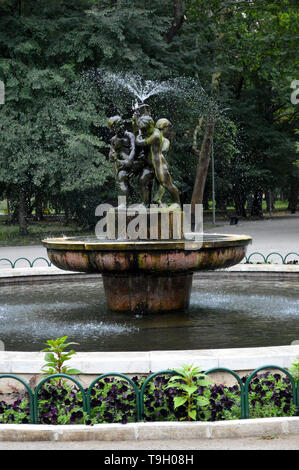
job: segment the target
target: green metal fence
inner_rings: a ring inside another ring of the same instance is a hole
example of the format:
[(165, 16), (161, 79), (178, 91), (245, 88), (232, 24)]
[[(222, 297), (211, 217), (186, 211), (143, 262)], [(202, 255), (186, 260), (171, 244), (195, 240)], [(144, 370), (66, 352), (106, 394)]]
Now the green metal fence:
[(22, 260), (27, 262), (30, 268), (34, 267), (35, 263), (39, 260), (44, 260), (49, 268), (51, 266), (51, 262), (47, 259), (43, 257), (38, 257), (31, 261), (27, 258), (24, 257), (20, 257), (13, 261), (7, 258), (2, 258), (1, 257), (0, 262), (8, 262), (13, 270), (15, 268), (17, 263)]
[[(52, 379), (61, 378), (67, 379), (74, 383), (78, 388), (82, 395), (82, 410), (87, 413), (90, 418), (92, 412), (91, 401), (91, 393), (96, 384), (101, 380), (107, 377), (118, 377), (128, 382), (131, 386), (135, 393), (136, 419), (137, 423), (143, 421), (145, 394), (148, 384), (156, 377), (160, 375), (172, 375), (177, 373), (172, 370), (164, 370), (155, 373), (147, 377), (140, 389), (131, 378), (123, 374), (113, 372), (99, 375), (90, 385), (85, 391), (79, 381), (69, 375), (63, 374), (55, 374), (47, 376), (41, 380), (33, 391), (28, 383), (23, 379), (13, 374), (0, 374), (0, 380), (6, 378), (14, 379), (22, 383), (28, 393), (30, 414), (30, 422), (33, 424), (39, 424), (39, 414), (38, 410), (39, 400), (39, 391), (44, 384)], [(297, 384), (291, 373), (286, 369), (276, 365), (266, 365), (256, 369), (249, 375), (244, 384), (240, 376), (233, 370), (226, 368), (213, 368), (206, 371), (205, 374), (209, 374), (217, 372), (225, 372), (232, 375), (236, 380), (240, 389), (240, 419), (250, 419), (249, 392), (249, 387), (251, 382), (257, 373), (266, 369), (278, 369), (287, 376), (290, 381), (292, 392), (292, 401), (295, 407), (295, 416), (299, 411), (299, 380)]]
[[(262, 263), (269, 263), (269, 260), (274, 256), (278, 256), (281, 261), (282, 264), (287, 264), (291, 262), (299, 263), (299, 254), (295, 252), (291, 252), (287, 253), (284, 257), (281, 253), (277, 252), (272, 252), (267, 255), (265, 255), (259, 252), (253, 252), (245, 258), (245, 263), (250, 263), (252, 258), (257, 255), (258, 259), (261, 259)], [(291, 260), (289, 258), (291, 256), (296, 258)]]

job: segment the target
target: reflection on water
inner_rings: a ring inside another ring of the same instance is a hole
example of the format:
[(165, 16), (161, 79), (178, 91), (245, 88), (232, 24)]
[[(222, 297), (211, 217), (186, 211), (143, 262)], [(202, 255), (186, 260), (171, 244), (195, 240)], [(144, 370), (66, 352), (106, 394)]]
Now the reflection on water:
[(38, 351), (44, 348), (44, 341), (68, 334), (70, 340), (80, 344), (76, 347), (76, 351), (130, 351), (196, 349), (206, 349), (286, 345), (299, 338), (299, 283), (292, 281), (268, 281), (225, 279), (218, 277), (194, 280), (190, 308), (187, 312), (138, 315), (114, 313), (107, 310), (101, 280), (50, 282), (1, 286), (0, 299), (0, 340), (4, 341), (6, 350)]

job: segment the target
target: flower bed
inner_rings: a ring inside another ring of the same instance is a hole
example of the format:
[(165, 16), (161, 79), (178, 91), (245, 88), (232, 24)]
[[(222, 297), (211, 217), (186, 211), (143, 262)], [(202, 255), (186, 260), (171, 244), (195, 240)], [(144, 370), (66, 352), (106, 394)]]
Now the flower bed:
[[(139, 393), (136, 393), (146, 381), (146, 377), (139, 378), (134, 377), (131, 383), (121, 377), (104, 377), (97, 381), (89, 391), (81, 389), (64, 379), (51, 379), (40, 387), (37, 394), (37, 403), (38, 419), (35, 417), (40, 424), (85, 424), (90, 425), (100, 423), (123, 423), (134, 422), (138, 420)], [(248, 389), (249, 418), (293, 416), (297, 410), (293, 401), (293, 392), (290, 379), (277, 373), (267, 372), (257, 375), (251, 380)], [(182, 395), (182, 391), (171, 385), (171, 374), (162, 374), (156, 376), (146, 384), (143, 398), (142, 417), (143, 421), (180, 421), (188, 419), (187, 405), (174, 406), (175, 398)], [(241, 398), (240, 387), (237, 383), (235, 386), (214, 385), (198, 386), (195, 395), (206, 398), (207, 404), (203, 406), (196, 406), (196, 420), (203, 421), (211, 421), (241, 419)], [(23, 393), (12, 392), (9, 402), (4, 400), (0, 401), (0, 424), (12, 423), (19, 424), (31, 422), (30, 398), (27, 391)], [(86, 409), (86, 393), (89, 393), (89, 410)], [(241, 380), (245, 384), (247, 376)]]

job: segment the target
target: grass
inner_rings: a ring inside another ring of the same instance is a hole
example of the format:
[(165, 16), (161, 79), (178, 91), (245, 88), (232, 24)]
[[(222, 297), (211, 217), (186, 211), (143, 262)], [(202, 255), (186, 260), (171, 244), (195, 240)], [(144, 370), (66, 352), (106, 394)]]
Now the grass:
[[(49, 237), (74, 236), (93, 236), (95, 235), (93, 231), (85, 231), (74, 224), (70, 225), (66, 225), (60, 222), (55, 222), (51, 221), (47, 222), (32, 222), (28, 227), (29, 234), (26, 236), (21, 236), (19, 233), (19, 227), (16, 225), (4, 225), (4, 217), (0, 215), (0, 247), (11, 246), (17, 246), (40, 245), (42, 239)], [(216, 226), (208, 223), (204, 225), (204, 229), (214, 228)]]
[[(283, 210), (287, 211), (288, 206), (288, 202), (286, 201), (284, 201), (276, 200), (274, 206), (274, 211), (279, 211)], [(263, 200), (262, 203), (262, 207), (264, 212), (268, 211), (267, 210), (267, 204), (265, 200)], [(233, 206), (227, 206), (226, 209), (229, 210), (233, 210), (236, 208)], [(209, 200), (209, 210), (212, 210), (213, 205), (211, 200), (210, 202)], [(216, 208), (217, 210), (217, 205)]]
[(17, 246), (40, 245), (42, 239), (49, 237), (74, 236), (79, 235), (92, 235), (91, 231), (85, 231), (73, 224), (67, 225), (60, 221), (44, 221), (38, 222), (30, 221), (28, 228), (28, 236), (20, 236), (18, 225), (5, 225), (4, 223), (7, 218), (6, 216), (0, 216), (0, 246)]

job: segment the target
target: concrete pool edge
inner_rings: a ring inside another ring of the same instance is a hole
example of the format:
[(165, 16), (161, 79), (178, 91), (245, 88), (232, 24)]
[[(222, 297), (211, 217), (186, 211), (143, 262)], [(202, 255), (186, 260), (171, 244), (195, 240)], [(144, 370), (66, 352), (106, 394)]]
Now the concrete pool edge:
[(244, 438), (255, 437), (264, 438), (268, 436), (295, 435), (299, 434), (299, 417), (284, 417), (282, 418), (269, 418), (211, 422), (158, 422), (118, 424), (98, 424), (93, 426), (81, 425), (72, 425), (6, 424), (0, 424), (0, 442), (34, 442), (51, 441), (55, 442), (86, 441), (130, 441), (134, 442), (151, 441), (189, 440), (202, 439), (211, 439)]
[[(224, 368), (232, 370), (243, 376), (260, 367), (271, 365), (287, 368), (299, 357), (299, 345), (248, 348), (215, 349), (201, 350), (181, 350), (132, 352), (78, 352), (71, 360), (69, 365), (82, 371), (76, 377), (83, 386), (87, 386), (99, 375), (105, 373), (122, 373), (129, 376), (135, 376), (148, 375), (159, 371), (176, 368), (186, 364), (192, 364), (198, 366), (204, 371), (214, 368)], [(41, 369), (45, 362), (43, 352), (5, 351), (0, 351), (0, 374), (13, 374), (35, 385), (42, 379)], [(212, 377), (215, 381), (229, 385), (236, 380), (226, 372), (216, 372)], [(3, 393), (11, 392), (11, 386), (19, 387), (14, 379), (7, 378), (2, 380), (1, 389)]]

